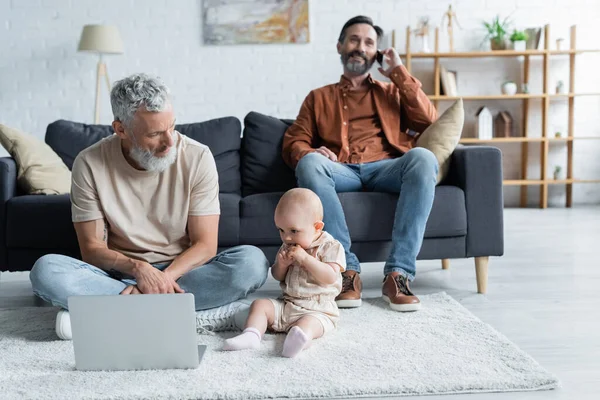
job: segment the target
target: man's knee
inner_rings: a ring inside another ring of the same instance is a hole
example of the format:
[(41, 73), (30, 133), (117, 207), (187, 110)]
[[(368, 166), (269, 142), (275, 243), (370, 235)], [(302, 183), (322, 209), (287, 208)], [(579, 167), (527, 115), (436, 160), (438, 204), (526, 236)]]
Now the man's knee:
[(54, 276), (55, 278), (59, 270), (64, 263), (61, 262), (62, 259), (67, 259), (68, 257), (56, 254), (48, 254), (39, 258), (34, 264), (30, 272), (29, 277), (34, 290), (42, 287), (50, 281)]
[(251, 286), (262, 286), (266, 280), (270, 265), (264, 253), (258, 247), (250, 245), (241, 245), (232, 249), (235, 253), (236, 259), (241, 260), (242, 265), (236, 266), (236, 269), (240, 267), (240, 271), (243, 277), (243, 282)]
[(296, 167), (295, 173), (298, 180), (299, 184), (305, 184), (325, 175), (327, 170), (326, 168), (327, 162), (332, 162), (322, 155), (315, 152), (306, 155), (301, 158)]
[(412, 149), (402, 157), (409, 157), (409, 163), (413, 172), (417, 173), (421, 176), (426, 177), (432, 176), (437, 176), (438, 170), (439, 165), (436, 157), (433, 152), (427, 149), (418, 147)]

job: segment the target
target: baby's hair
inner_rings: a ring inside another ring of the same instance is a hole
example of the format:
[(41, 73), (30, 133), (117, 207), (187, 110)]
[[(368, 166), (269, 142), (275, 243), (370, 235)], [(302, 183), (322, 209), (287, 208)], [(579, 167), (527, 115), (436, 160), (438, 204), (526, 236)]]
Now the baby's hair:
[(280, 199), (276, 209), (280, 210), (292, 204), (295, 206), (299, 206), (308, 212), (313, 212), (316, 219), (322, 222), (323, 218), (323, 207), (320, 198), (311, 190), (303, 188), (295, 188), (287, 191)]

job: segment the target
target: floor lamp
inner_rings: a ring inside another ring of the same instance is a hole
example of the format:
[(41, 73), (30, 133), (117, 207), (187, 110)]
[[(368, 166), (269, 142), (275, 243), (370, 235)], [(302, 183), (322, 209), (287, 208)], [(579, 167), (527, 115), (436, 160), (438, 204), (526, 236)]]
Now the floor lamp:
[(98, 53), (99, 59), (97, 66), (96, 88), (95, 107), (95, 114), (94, 123), (98, 125), (100, 117), (100, 89), (102, 76), (105, 80), (110, 94), (111, 88), (106, 66), (103, 60), (103, 54), (123, 54), (123, 44), (118, 30), (115, 26), (101, 25), (85, 25), (82, 32), (78, 48), (78, 51), (85, 51)]

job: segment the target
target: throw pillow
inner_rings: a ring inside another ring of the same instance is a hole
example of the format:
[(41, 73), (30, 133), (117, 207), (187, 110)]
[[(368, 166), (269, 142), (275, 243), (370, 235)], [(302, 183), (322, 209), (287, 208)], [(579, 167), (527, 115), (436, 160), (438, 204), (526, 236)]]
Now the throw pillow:
[(71, 182), (71, 172), (59, 157), (47, 144), (33, 136), (0, 124), (0, 143), (14, 159), (17, 165), (17, 183), (22, 190), (29, 194), (62, 194), (70, 192)]
[(450, 162), (451, 155), (458, 144), (461, 136), (464, 122), (464, 111), (462, 99), (459, 99), (451, 106), (431, 125), (417, 138), (416, 146), (425, 148), (433, 152), (437, 159), (439, 164), (439, 168), (437, 180), (438, 183), (445, 177), (448, 171)]
[(284, 120), (254, 112), (249, 112), (244, 119), (244, 126), (241, 155), (242, 191), (244, 196), (260, 193), (277, 192), (284, 192), (296, 186), (295, 172), (285, 164), (281, 155), (283, 137), (287, 129), (294, 122), (290, 120)]

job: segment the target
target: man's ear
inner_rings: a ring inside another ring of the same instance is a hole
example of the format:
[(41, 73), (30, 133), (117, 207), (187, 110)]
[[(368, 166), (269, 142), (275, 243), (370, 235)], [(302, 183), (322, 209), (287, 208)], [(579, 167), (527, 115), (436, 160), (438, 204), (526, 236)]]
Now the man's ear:
[(336, 46), (338, 54), (341, 54), (341, 43), (338, 41)]
[(323, 229), (324, 227), (324, 223), (322, 221), (318, 221), (316, 222), (315, 222), (314, 226), (317, 231), (319, 231)]
[(116, 120), (112, 122), (112, 126), (116, 134), (122, 139), (128, 139), (128, 136), (126, 132), (125, 133), (125, 128), (121, 121)]

